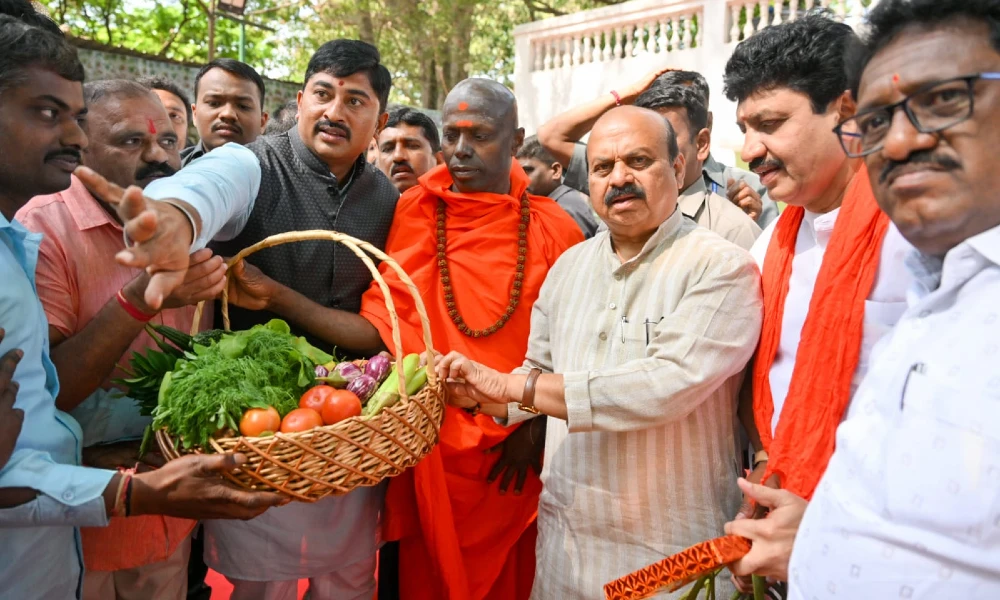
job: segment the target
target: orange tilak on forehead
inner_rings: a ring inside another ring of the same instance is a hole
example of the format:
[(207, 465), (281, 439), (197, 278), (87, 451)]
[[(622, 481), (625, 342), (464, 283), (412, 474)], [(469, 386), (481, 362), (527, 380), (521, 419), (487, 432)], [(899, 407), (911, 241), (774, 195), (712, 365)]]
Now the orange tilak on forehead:
[(468, 108), (468, 103), (463, 101), (458, 104), (458, 110), (463, 111), (467, 110)]
[(472, 121), (466, 120), (461, 120), (456, 122), (456, 126), (460, 128), (469, 128), (473, 126), (473, 125)]
[(899, 91), (899, 85), (900, 77), (898, 73), (892, 75), (892, 82), (893, 88)]

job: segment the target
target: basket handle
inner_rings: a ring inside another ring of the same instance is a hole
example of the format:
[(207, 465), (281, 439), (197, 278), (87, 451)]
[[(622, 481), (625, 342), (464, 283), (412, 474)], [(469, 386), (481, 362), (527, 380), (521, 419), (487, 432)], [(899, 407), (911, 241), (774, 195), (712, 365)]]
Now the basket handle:
[[(424, 344), (427, 351), (427, 363), (426, 367), (428, 382), (432, 385), (436, 383), (435, 362), (429, 319), (423, 302), (418, 290), (408, 275), (395, 260), (371, 244), (339, 232), (323, 230), (308, 230), (287, 232), (270, 236), (238, 253), (227, 262), (228, 268), (248, 256), (260, 250), (293, 242), (316, 240), (329, 240), (343, 244), (359, 257), (369, 270), (382, 291), (390, 318), (400, 397), (403, 401), (407, 400), (405, 376), (402, 363), (403, 355), (398, 318), (389, 288), (366, 251), (385, 263), (396, 272), (414, 299), (415, 307), (421, 322)], [(223, 289), (221, 302), (224, 329), (229, 332), (230, 326), (228, 304), (228, 283)], [(198, 304), (192, 323), (192, 335), (197, 332), (204, 306), (203, 301)]]

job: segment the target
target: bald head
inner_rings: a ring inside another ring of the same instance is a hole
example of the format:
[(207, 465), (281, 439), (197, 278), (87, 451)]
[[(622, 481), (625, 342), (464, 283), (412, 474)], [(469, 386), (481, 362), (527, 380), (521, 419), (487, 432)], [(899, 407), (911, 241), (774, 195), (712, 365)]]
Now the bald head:
[(510, 171), (513, 158), (523, 141), (525, 132), (518, 127), (517, 104), (513, 93), (503, 85), (487, 79), (473, 78), (462, 81), (453, 88), (446, 98), (442, 113), (443, 130), (442, 151), (457, 190), (461, 192), (487, 192), (506, 194), (510, 192)]
[(673, 161), (679, 153), (679, 149), (674, 129), (666, 118), (652, 110), (633, 106), (620, 106), (609, 111), (599, 118), (592, 130), (590, 140), (634, 129), (646, 133), (643, 137), (650, 141), (654, 138), (658, 140), (660, 147), (666, 149), (668, 160)]
[(469, 78), (458, 83), (450, 92), (446, 98), (443, 108), (443, 114), (447, 115), (451, 111), (466, 112), (474, 110), (480, 111), (496, 120), (507, 122), (511, 129), (517, 129), (518, 124), (517, 107), (516, 99), (512, 91), (505, 86), (492, 80), (481, 78)]

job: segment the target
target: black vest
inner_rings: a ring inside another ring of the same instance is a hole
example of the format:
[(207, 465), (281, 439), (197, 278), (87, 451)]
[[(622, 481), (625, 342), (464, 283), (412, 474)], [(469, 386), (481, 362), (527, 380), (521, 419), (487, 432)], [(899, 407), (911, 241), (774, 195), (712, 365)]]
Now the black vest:
[[(399, 193), (384, 174), (360, 156), (354, 166), (347, 189), (342, 194), (336, 178), (322, 161), (304, 145), (295, 127), (284, 134), (273, 136), (263, 136), (248, 146), (260, 160), (262, 175), (261, 184), (253, 210), (245, 227), (234, 240), (212, 243), (213, 252), (228, 257), (272, 235), (289, 231), (319, 229), (337, 231), (368, 242), (383, 250), (391, 226)], [(291, 243), (259, 251), (246, 259), (271, 278), (324, 306), (358, 313), (362, 295), (369, 287), (373, 277), (365, 266), (346, 246), (330, 241), (307, 241)], [(248, 311), (230, 305), (231, 328), (238, 331), (280, 316), (264, 311)], [(293, 332), (307, 337), (313, 345), (330, 352), (330, 344), (293, 327)], [(221, 314), (217, 309), (216, 326), (221, 327)]]

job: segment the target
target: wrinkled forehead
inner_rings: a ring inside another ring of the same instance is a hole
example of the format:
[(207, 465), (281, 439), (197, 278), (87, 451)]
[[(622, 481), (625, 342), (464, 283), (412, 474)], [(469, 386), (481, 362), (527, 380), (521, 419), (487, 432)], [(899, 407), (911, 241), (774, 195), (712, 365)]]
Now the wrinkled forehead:
[(903, 96), (940, 81), (976, 74), (985, 71), (1000, 70), (1000, 53), (992, 46), (987, 25), (964, 20), (957, 20), (933, 26), (915, 25), (902, 30), (890, 41), (872, 55), (861, 76), (858, 95), (859, 111), (895, 102)]
[(431, 144), (424, 135), (422, 128), (416, 126), (400, 123), (397, 126), (385, 128), (378, 136), (378, 144), (397, 143), (401, 141), (416, 140), (425, 144)]

